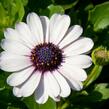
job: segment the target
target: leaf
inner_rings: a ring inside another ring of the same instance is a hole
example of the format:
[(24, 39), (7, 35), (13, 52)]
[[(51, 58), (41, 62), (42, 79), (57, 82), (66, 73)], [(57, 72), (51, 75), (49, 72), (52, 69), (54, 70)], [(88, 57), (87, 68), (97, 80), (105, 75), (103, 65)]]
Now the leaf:
[(28, 4), (28, 0), (21, 0), (24, 6), (26, 6)]
[(45, 15), (49, 17), (50, 17), (55, 13), (57, 13), (64, 14), (64, 10), (62, 6), (60, 5), (50, 5), (45, 9), (40, 9), (40, 15)]
[(16, 0), (10, 4), (13, 5), (11, 7), (9, 15), (11, 20), (11, 24), (13, 24), (13, 23), (21, 21), (24, 15), (24, 8), (21, 0)]
[(4, 71), (3, 73), (0, 69), (0, 91), (4, 90), (7, 86), (6, 81), (7, 75)]
[(96, 85), (95, 85), (94, 89), (90, 92), (88, 96), (84, 97), (84, 101), (91, 102), (96, 102), (100, 101), (98, 102), (109, 99), (109, 84), (107, 83), (100, 83)]
[[(71, 97), (73, 98), (71, 100), (73, 104), (78, 104), (78, 102), (80, 106), (84, 105), (84, 106), (88, 105), (88, 106), (92, 105), (91, 106), (95, 105), (94, 108), (98, 102), (99, 103), (100, 103), (108, 99), (109, 99), (109, 83), (101, 83), (93, 85), (93, 87), (88, 87), (90, 88), (86, 90), (88, 91), (83, 90), (81, 93), (76, 94), (76, 97), (75, 95)], [(92, 107), (91, 109), (93, 109)]]
[(10, 106), (9, 105), (7, 109), (22, 109), (20, 108), (14, 107)]
[(69, 9), (75, 6), (79, 1), (80, 0), (77, 0), (72, 3), (63, 5), (62, 6), (64, 9), (65, 10)]
[(44, 104), (40, 104), (36, 103), (34, 98), (33, 97), (32, 95), (31, 97), (25, 98), (24, 97), (23, 102), (27, 105), (28, 109), (56, 109), (56, 104), (53, 100), (49, 98), (47, 102)]
[(89, 10), (89, 15), (88, 20), (93, 26), (94, 27), (94, 31), (99, 31), (101, 29), (105, 29), (108, 25), (109, 27), (109, 2), (105, 2), (105, 3), (94, 6), (96, 7), (90, 11)]
[(27, 0), (1, 0), (0, 3), (0, 30), (2, 33), (3, 29), (4, 29), (8, 27), (8, 26), (12, 26), (17, 22), (21, 21), (24, 15), (24, 5), (28, 4), (27, 3)]
[(26, 105), (28, 108), (29, 109), (38, 109), (39, 107), (39, 106), (35, 101), (31, 95), (30, 97), (26, 98), (23, 99), (23, 101)]
[[(99, 83), (101, 84), (97, 84), (91, 95), (95, 96), (96, 98), (96, 94), (94, 94), (95, 92), (99, 93), (99, 97), (101, 94), (101, 98), (97, 101), (101, 101), (104, 100), (109, 99), (109, 84), (105, 83)], [(96, 99), (95, 98), (95, 100), (96, 100)]]
[(56, 102), (49, 98), (47, 102), (45, 104), (41, 105), (39, 105), (39, 109), (56, 109)]
[[(13, 97), (12, 89), (10, 88), (5, 88), (4, 90), (0, 91), (0, 109), (2, 106), (2, 109), (6, 109), (10, 108), (9, 109), (13, 108), (12, 109), (16, 108), (14, 109), (27, 109), (25, 104), (18, 98), (14, 96)], [(7, 107), (8, 107), (8, 108), (7, 108)]]
[(50, 10), (49, 17), (53, 15), (51, 14), (57, 13), (64, 14), (64, 8), (63, 10), (62, 6), (58, 5), (52, 5), (48, 6), (48, 8), (49, 12)]
[(1, 31), (2, 27), (4, 27), (5, 24), (7, 26), (8, 25), (7, 20), (8, 20), (8, 16), (6, 16), (6, 12), (1, 2), (0, 3), (0, 29)]

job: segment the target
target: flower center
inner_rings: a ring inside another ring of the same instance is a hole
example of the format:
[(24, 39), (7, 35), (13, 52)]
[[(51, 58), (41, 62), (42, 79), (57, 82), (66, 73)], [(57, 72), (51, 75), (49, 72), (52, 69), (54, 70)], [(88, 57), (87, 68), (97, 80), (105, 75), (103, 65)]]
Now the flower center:
[(44, 44), (40, 44), (35, 47), (31, 53), (32, 53), (31, 56), (31, 62), (32, 60), (34, 67), (35, 65), (36, 70), (38, 70), (44, 72), (48, 71), (52, 71), (56, 69), (58, 69), (58, 68), (61, 64), (63, 61), (63, 59), (62, 50), (58, 49), (60, 48), (51, 43), (42, 43)]

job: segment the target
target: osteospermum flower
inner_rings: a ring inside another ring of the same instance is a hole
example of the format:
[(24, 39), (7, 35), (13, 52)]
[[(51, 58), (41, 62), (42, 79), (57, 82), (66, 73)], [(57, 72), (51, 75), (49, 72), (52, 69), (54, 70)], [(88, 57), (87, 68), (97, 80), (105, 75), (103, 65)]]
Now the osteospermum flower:
[(50, 97), (56, 101), (59, 101), (60, 96), (61, 97), (66, 97), (70, 94), (71, 90), (71, 89), (76, 90), (78, 91), (82, 89), (83, 85), (82, 86), (82, 81), (86, 80), (87, 76), (87, 75), (84, 69), (90, 67), (91, 63), (91, 58), (84, 53), (87, 53), (93, 46), (93, 41), (89, 38), (84, 37), (80, 37), (83, 31), (82, 27), (78, 25), (74, 25), (69, 28), (70, 23), (70, 19), (68, 15), (65, 15), (55, 14), (49, 19), (45, 16), (40, 16), (40, 18), (37, 14), (33, 13), (29, 13), (27, 17), (27, 24), (22, 22), (16, 24), (15, 29), (9, 28), (4, 32), (5, 39), (2, 40), (1, 47), (5, 50), (1, 53), (0, 62), (0, 66), (2, 70), (9, 72), (14, 72), (7, 79), (7, 83), (11, 86), (13, 86), (13, 92), (15, 96), (20, 97), (27, 97), (33, 94), (34, 92), (36, 102), (44, 104), (47, 100), (49, 96)]

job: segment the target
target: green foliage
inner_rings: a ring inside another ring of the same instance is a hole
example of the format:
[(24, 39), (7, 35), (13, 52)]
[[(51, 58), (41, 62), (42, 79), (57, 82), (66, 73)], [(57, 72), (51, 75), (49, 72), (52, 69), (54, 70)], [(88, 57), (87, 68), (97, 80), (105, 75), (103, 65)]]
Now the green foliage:
[(24, 15), (24, 5), (26, 5), (28, 1), (26, 0), (1, 0), (0, 3), (0, 31), (1, 31), (7, 27), (10, 26), (12, 26), (16, 23), (14, 22), (18, 22), (21, 21)]
[(49, 16), (50, 16), (55, 13), (57, 13), (64, 14), (64, 10), (61, 6), (57, 5), (58, 6), (53, 5), (49, 5), (51, 6), (48, 6), (49, 12), (50, 10)]
[(79, 95), (81, 100), (83, 100), (83, 102), (85, 102), (90, 103), (88, 102), (93, 103), (100, 102), (104, 100), (109, 99), (109, 93), (108, 95), (109, 89), (109, 84), (107, 83), (98, 83), (100, 84), (96, 84), (93, 89), (92, 89), (89, 91), (87, 91), (87, 95), (82, 95), (84, 94)]
[(96, 31), (99, 31), (101, 29), (105, 29), (108, 25), (109, 27), (109, 2), (105, 2), (105, 3), (95, 6), (95, 8), (94, 8), (90, 11), (89, 12), (89, 17), (88, 18), (90, 22), (91, 22), (94, 27), (95, 32)]
[(100, 84), (96, 84), (91, 87), (90, 87), (86, 90), (84, 90), (80, 93), (76, 93), (78, 94), (72, 93), (75, 94), (70, 100), (72, 101), (72, 103), (71, 101), (72, 105), (69, 105), (67, 109), (73, 109), (71, 108), (76, 109), (101, 109), (101, 108), (105, 101), (109, 99), (109, 84), (107, 83), (98, 83)]
[(14, 96), (13, 97), (12, 91), (13, 90), (8, 87), (8, 88), (5, 87), (4, 89), (0, 91), (0, 107), (2, 107), (2, 109), (9, 109), (7, 108), (12, 109), (27, 109), (26, 105), (19, 99)]
[[(99, 46), (103, 46), (107, 51), (109, 54), (109, 1), (105, 2), (101, 1), (102, 2), (97, 2), (98, 1), (97, 0), (0, 0), (0, 41), (3, 37), (3, 31), (8, 27), (14, 27), (15, 23), (16, 23), (20, 21), (25, 20), (28, 13), (33, 11), (40, 15), (48, 16), (49, 18), (55, 13), (66, 14), (70, 16), (71, 18), (71, 26), (75, 24), (80, 24), (84, 29), (83, 37), (84, 36), (92, 38), (95, 43), (94, 48), (95, 49), (101, 47)], [(92, 59), (94, 63), (93, 64), (89, 69), (85, 69), (88, 75), (87, 80), (83, 83), (84, 87), (82, 91), (76, 92), (72, 91), (71, 95), (67, 98), (63, 99), (61, 99), (61, 101), (57, 103), (51, 99), (49, 97), (49, 99), (45, 104), (41, 105), (37, 104), (34, 99), (33, 95), (29, 97), (25, 98), (18, 98), (14, 96), (12, 92), (12, 88), (7, 85), (6, 80), (9, 74), (0, 70), (0, 109), (104, 109), (106, 104), (106, 103), (109, 104), (109, 75), (107, 70), (105, 70), (106, 67), (109, 68), (109, 64), (107, 63), (105, 67), (101, 64), (97, 64), (94, 60), (98, 59), (96, 57), (92, 58)], [(103, 74), (103, 79), (99, 77)], [(108, 105), (105, 107), (109, 108), (109, 106)], [(98, 3), (96, 3), (95, 5), (95, 1)], [(99, 62), (101, 63), (100, 59)]]
[(23, 102), (27, 105), (28, 109), (56, 109), (56, 104), (54, 100), (53, 102), (53, 100), (49, 98), (47, 102), (45, 104), (41, 105), (36, 103), (34, 98), (33, 97), (32, 95), (31, 97), (29, 97), (23, 100)]
[[(109, 99), (109, 84), (106, 83), (101, 83), (96, 85), (95, 89), (93, 90), (93, 92), (91, 93), (92, 96), (91, 97), (92, 97), (92, 101), (102, 101), (106, 99)], [(99, 97), (98, 98), (96, 92), (99, 93)], [(99, 97), (101, 98), (99, 99)], [(101, 96), (101, 97), (100, 96)], [(94, 97), (94, 98), (93, 98)]]
[(41, 9), (40, 12), (41, 15), (45, 15), (45, 14), (49, 17), (50, 17), (55, 13), (57, 13), (64, 14), (64, 10), (62, 6), (58, 5), (50, 5), (45, 9)]

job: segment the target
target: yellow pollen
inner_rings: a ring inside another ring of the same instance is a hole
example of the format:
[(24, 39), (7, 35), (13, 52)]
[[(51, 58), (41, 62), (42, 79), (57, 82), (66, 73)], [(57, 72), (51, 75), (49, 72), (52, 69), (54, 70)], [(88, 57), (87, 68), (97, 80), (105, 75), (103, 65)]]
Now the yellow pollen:
[(31, 58), (33, 61), (35, 59), (33, 55)]
[(48, 66), (51, 64), (47, 63), (47, 67)]
[(55, 60), (57, 60), (57, 57), (55, 57)]
[(42, 65), (44, 65), (43, 61), (41, 64)]

